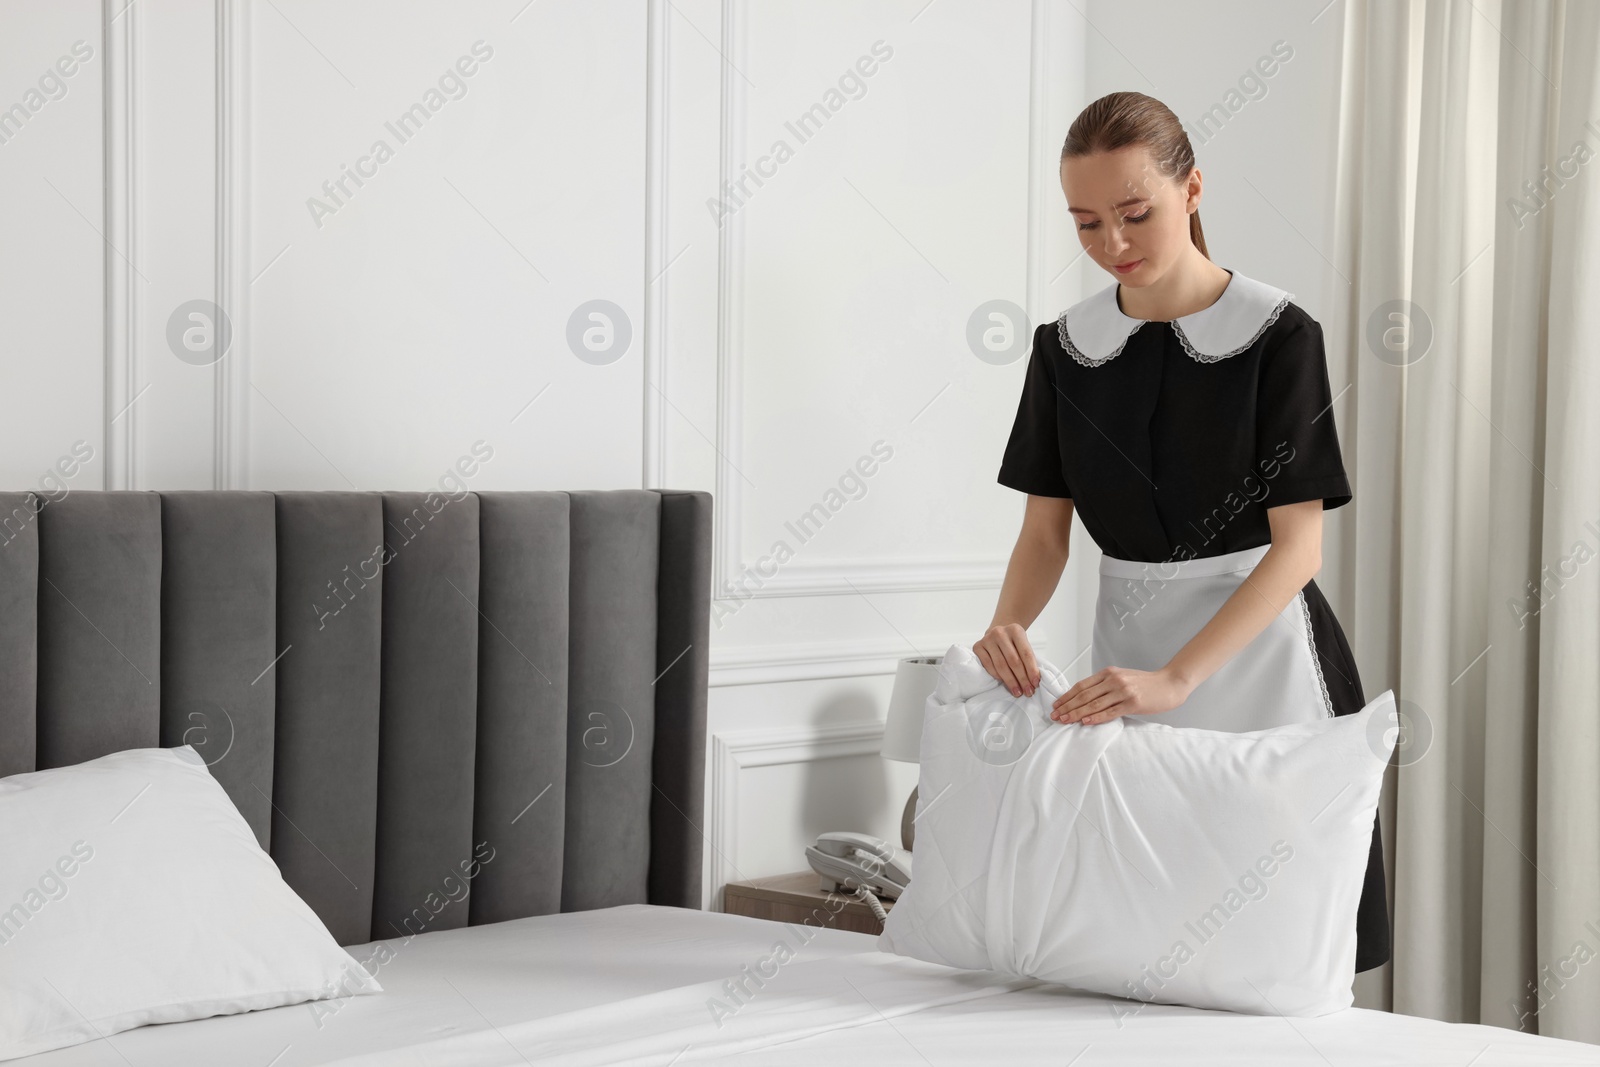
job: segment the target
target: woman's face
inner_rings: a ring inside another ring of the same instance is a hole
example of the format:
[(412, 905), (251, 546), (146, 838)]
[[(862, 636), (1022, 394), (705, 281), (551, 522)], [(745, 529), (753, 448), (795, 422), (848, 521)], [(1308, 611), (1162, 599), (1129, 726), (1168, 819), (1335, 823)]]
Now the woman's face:
[(1185, 182), (1175, 182), (1160, 171), (1146, 147), (1139, 145), (1062, 160), (1061, 181), (1081, 244), (1094, 261), (1128, 287), (1140, 287), (1156, 281), (1193, 246), (1189, 234), (1189, 213), (1200, 201), (1199, 169), (1193, 169)]

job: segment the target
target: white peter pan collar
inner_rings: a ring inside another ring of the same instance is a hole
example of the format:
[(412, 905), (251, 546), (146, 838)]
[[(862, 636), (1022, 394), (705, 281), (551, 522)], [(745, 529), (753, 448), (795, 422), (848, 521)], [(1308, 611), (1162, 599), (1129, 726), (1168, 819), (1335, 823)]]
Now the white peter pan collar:
[[(1294, 294), (1230, 270), (1231, 280), (1221, 295), (1211, 306), (1169, 322), (1186, 352), (1199, 362), (1215, 362), (1248, 349), (1279, 316)], [(1063, 348), (1080, 364), (1097, 367), (1118, 355), (1133, 332), (1148, 321), (1123, 314), (1116, 299), (1120, 283), (1115, 282), (1067, 309), (1058, 317), (1058, 335)]]

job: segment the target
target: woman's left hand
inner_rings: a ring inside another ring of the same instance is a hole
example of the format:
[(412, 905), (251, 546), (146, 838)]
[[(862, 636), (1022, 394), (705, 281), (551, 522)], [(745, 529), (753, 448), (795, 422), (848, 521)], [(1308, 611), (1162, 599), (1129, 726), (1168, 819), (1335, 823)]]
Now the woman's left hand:
[(1152, 672), (1111, 666), (1082, 679), (1053, 703), (1051, 717), (1061, 723), (1081, 722), (1086, 725), (1102, 723), (1122, 715), (1159, 713), (1178, 707), (1193, 689), (1165, 669)]

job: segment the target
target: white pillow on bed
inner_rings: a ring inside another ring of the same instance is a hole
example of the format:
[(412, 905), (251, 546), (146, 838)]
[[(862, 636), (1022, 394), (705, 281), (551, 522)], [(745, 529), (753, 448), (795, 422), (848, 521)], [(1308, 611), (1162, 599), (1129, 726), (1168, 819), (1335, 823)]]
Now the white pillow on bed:
[(146, 1024), (184, 1020), (381, 990), (379, 983), (340, 947), (309, 906), (287, 885), (237, 809), (192, 747), (125, 750), (80, 764), (0, 779), (0, 1060), (76, 1044)]
[(965, 645), (947, 651), (924, 713), (912, 880), (891, 911), (878, 943), (880, 949), (952, 966), (1026, 976), (1123, 998), (1113, 1013), (1132, 1014), (1149, 1001), (1258, 1014), (1321, 1015), (1352, 1005), (1355, 923), (1384, 768), (1393, 746), (1393, 692), (1387, 690), (1356, 714), (1244, 733), (1175, 727), (1136, 715), (1088, 726), (1050, 721), (1050, 706), (1070, 685), (1041, 660), (1042, 682), (1032, 697), (1013, 698)]

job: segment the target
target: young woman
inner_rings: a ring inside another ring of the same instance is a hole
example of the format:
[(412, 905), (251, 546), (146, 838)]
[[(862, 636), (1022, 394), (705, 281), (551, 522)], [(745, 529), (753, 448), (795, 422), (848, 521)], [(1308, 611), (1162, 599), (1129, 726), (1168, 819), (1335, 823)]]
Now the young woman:
[[(1352, 500), (1337, 437), (1321, 327), (1287, 292), (1211, 262), (1197, 216), (1202, 184), (1188, 137), (1172, 111), (1149, 96), (1125, 91), (1097, 99), (1074, 120), (1062, 150), (1061, 181), (1085, 254), (1115, 280), (1038, 329), (998, 482), (1028, 494), (1024, 520), (989, 631), (972, 647), (987, 669), (1016, 695), (1033, 693), (1040, 673), (1025, 631), (1052, 595), (1067, 559), (1073, 510), (1103, 553), (1089, 673), (1053, 705), (1057, 721), (1092, 726), (1123, 715), (1144, 715), (1172, 725), (1243, 731), (1358, 711), (1366, 704), (1356, 665), (1338, 621), (1312, 577), (1320, 570), (1322, 513)], [(1389, 959), (1389, 931), (1379, 828), (1376, 816), (1358, 914), (1356, 971), (1378, 967)]]

